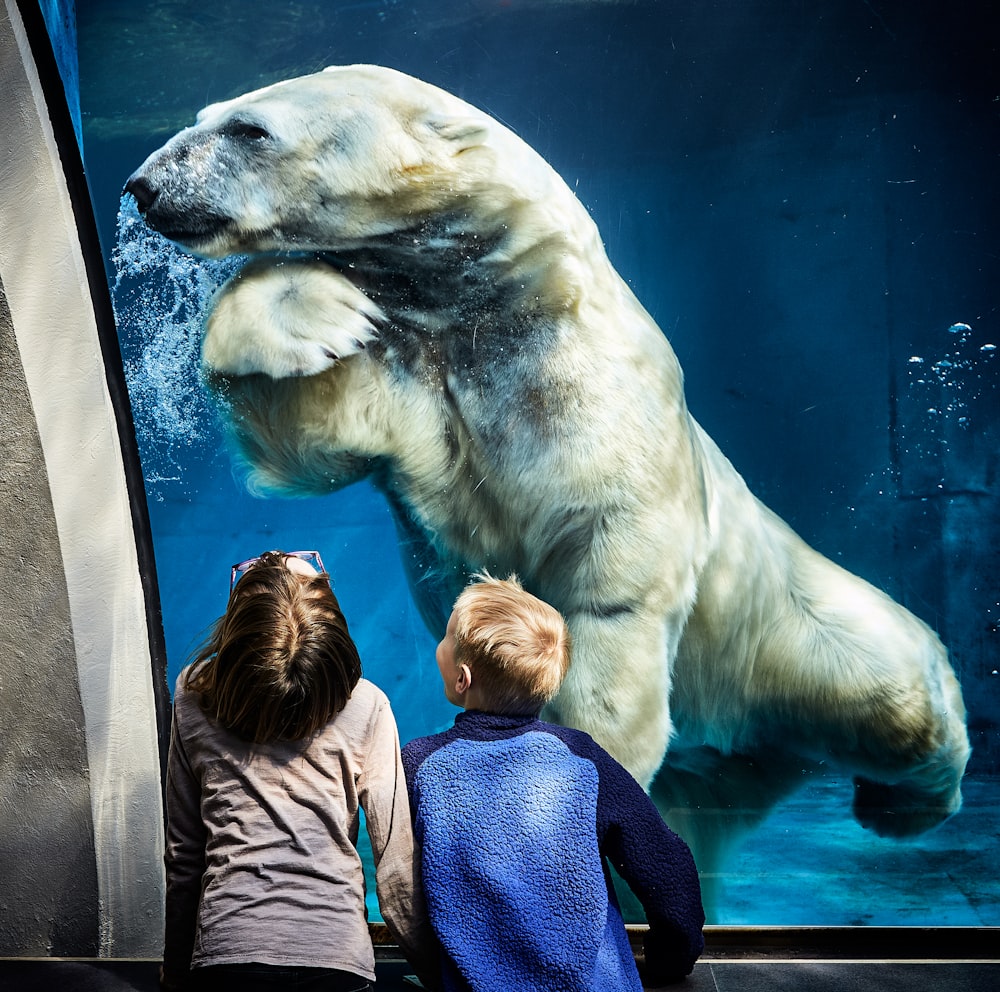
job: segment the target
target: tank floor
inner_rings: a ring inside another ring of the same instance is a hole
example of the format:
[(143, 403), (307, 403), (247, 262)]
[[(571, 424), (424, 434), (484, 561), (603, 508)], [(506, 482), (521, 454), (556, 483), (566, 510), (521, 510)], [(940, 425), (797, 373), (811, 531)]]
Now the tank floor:
[(852, 783), (842, 778), (816, 781), (788, 800), (734, 852), (716, 880), (717, 898), (713, 923), (725, 926), (896, 927), (994, 927), (1000, 925), (1000, 846), (997, 842), (997, 825), (1000, 821), (1000, 778), (968, 775), (963, 783), (963, 806), (959, 813), (929, 833), (905, 842), (878, 837), (860, 827), (851, 815)]

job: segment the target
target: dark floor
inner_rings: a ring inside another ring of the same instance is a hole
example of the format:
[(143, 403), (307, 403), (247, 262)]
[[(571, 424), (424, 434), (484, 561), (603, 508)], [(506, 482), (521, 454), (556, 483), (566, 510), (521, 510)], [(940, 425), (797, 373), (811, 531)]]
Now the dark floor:
[[(692, 975), (682, 983), (667, 987), (678, 992), (763, 992), (768, 989), (796, 992), (997, 992), (1000, 988), (1000, 927), (736, 927), (708, 926), (705, 930), (705, 950)], [(0, 958), (0, 992), (158, 992), (158, 960), (43, 959)], [(383, 924), (369, 925), (375, 950), (378, 992), (414, 992), (419, 986)], [(629, 937), (640, 964), (647, 927), (629, 925)]]
[[(782, 961), (760, 960), (721, 961), (707, 960), (698, 963), (692, 975), (683, 983), (670, 987), (678, 992), (763, 992), (767, 990), (791, 990), (795, 992), (943, 992), (996, 992), (1000, 985), (1000, 962), (906, 962)], [(157, 962), (32, 961), (0, 959), (0, 992), (157, 992)], [(405, 980), (409, 968), (398, 962), (378, 963), (378, 992), (413, 992), (414, 986)]]

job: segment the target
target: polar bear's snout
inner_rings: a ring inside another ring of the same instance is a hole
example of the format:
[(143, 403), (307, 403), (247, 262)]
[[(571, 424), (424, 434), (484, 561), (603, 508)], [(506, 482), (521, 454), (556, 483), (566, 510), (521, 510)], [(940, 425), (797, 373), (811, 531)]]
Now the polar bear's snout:
[(198, 186), (191, 175), (186, 175), (175, 160), (164, 162), (157, 160), (151, 166), (149, 160), (128, 178), (123, 191), (132, 196), (140, 213), (149, 227), (170, 240), (200, 254), (210, 254), (205, 248), (231, 225), (231, 220), (196, 196)]
[(231, 150), (220, 146), (225, 144), (214, 131), (189, 128), (181, 132), (147, 158), (125, 182), (124, 193), (132, 196), (140, 213), (150, 228), (194, 253), (219, 258), (238, 250), (231, 236), (234, 226), (232, 211), (221, 194), (229, 185)]
[(155, 202), (159, 194), (159, 190), (153, 187), (149, 181), (137, 171), (129, 178), (124, 188), (125, 192), (133, 196), (140, 214), (146, 216), (149, 210)]

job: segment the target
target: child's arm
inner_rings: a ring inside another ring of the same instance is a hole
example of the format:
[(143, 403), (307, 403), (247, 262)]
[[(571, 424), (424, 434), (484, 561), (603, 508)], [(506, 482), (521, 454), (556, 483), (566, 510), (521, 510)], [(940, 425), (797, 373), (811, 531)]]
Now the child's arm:
[(432, 989), (440, 986), (436, 938), (428, 921), (420, 878), (419, 853), (415, 847), (406, 786), (400, 755), (397, 728), (389, 705), (385, 701), (376, 715), (370, 748), (358, 787), (375, 861), (377, 896), (384, 921), (425, 986)]
[(188, 979), (196, 928), (202, 876), (205, 869), (205, 848), (207, 832), (200, 814), (200, 785), (189, 764), (179, 732), (177, 708), (175, 707), (168, 756), (166, 791), (167, 825), (165, 855), (166, 879), (166, 911), (163, 965), (161, 972), (161, 983), (163, 988), (182, 988)]
[(656, 985), (677, 981), (690, 973), (704, 946), (703, 929), (705, 919), (697, 870), (691, 853), (685, 842), (664, 823), (656, 807), (631, 775), (605, 752), (603, 760), (598, 762), (600, 785), (598, 805), (598, 825), (602, 852), (608, 857), (643, 905), (650, 928), (644, 943), (647, 982)]

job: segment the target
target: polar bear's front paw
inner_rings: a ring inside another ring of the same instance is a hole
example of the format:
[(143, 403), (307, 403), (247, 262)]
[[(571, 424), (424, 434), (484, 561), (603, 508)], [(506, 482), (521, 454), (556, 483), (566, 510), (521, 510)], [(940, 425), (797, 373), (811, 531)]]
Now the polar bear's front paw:
[(271, 259), (252, 261), (226, 283), (218, 295), (207, 321), (202, 353), (204, 366), (213, 371), (231, 375), (265, 374), (276, 379), (317, 374), (350, 355), (359, 353), (377, 336), (377, 327), (385, 318), (380, 310), (367, 296), (327, 263), (316, 259)]

